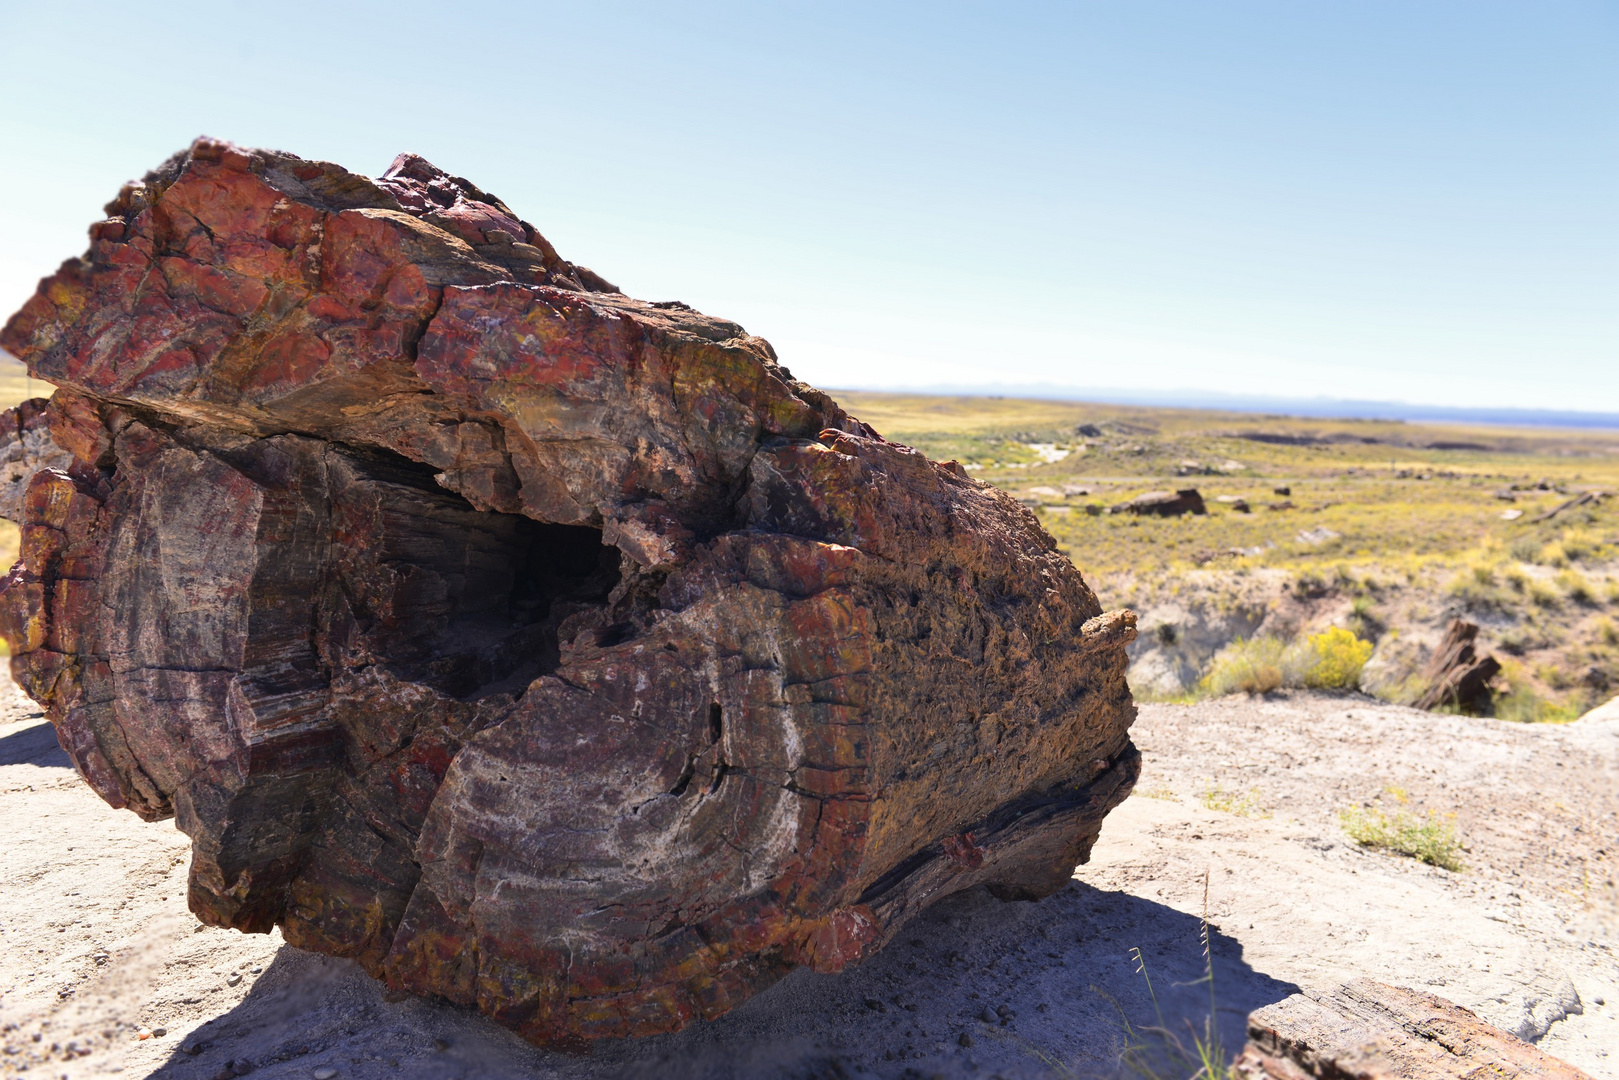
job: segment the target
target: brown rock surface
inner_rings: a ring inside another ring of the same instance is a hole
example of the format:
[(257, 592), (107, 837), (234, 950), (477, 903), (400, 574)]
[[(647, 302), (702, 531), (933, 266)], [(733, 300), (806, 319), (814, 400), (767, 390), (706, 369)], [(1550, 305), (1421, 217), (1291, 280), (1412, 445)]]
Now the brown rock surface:
[(1138, 771), (1123, 647), (1135, 634), (1130, 612), (1108, 613), (1031, 515), (1004, 494), (880, 437), (777, 364), (768, 343), (677, 303), (636, 302), (557, 252), (496, 198), (409, 155), (374, 182), (328, 164), (203, 140), (119, 194), (84, 258), (67, 261), (0, 333), (0, 343), (59, 388), (47, 409), (53, 437), (75, 460), (33, 477), (24, 503), (23, 558), (4, 581), (0, 617), (19, 684), (45, 708), (74, 764), (103, 799), (152, 819), (173, 815), (194, 843), (188, 901), (204, 922), (260, 932), (279, 925), (291, 943), (356, 960), (392, 987), (475, 1006), (533, 1041), (558, 1045), (669, 1029), (723, 1012), (799, 964), (830, 972), (870, 953), (929, 902), (979, 883), (1006, 897), (1039, 897), (1063, 885)]
[(1330, 992), (1299, 993), (1254, 1012), (1249, 1019), (1249, 1042), (1232, 1067), (1232, 1074), (1245, 1080), (1381, 1080), (1463, 1078), (1591, 1080), (1588, 1074), (1483, 1021), (1474, 1013), (1437, 996), (1360, 977)]

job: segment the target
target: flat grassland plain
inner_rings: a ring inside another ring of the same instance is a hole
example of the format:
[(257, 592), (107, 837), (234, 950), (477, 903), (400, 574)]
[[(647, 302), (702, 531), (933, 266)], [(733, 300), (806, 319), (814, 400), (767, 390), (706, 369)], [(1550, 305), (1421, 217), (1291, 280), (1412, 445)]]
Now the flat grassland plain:
[[(1016, 494), (1037, 515), (1108, 607), (1132, 606), (1142, 616), (1131, 679), (1138, 696), (1176, 701), (1219, 688), (1207, 675), (1245, 639), (1290, 640), (1337, 625), (1376, 645), (1360, 688), (1394, 702), (1408, 703), (1421, 691), (1420, 667), (1453, 616), (1481, 625), (1480, 646), (1503, 662), (1495, 714), (1511, 720), (1567, 720), (1614, 695), (1619, 683), (1619, 500), (1619, 432), (1299, 418), (1275, 415), (998, 398), (833, 392), (840, 402), (887, 437), (939, 459), (957, 459), (975, 476)], [(1147, 491), (1199, 490), (1209, 513), (1166, 518), (1106, 511)]]

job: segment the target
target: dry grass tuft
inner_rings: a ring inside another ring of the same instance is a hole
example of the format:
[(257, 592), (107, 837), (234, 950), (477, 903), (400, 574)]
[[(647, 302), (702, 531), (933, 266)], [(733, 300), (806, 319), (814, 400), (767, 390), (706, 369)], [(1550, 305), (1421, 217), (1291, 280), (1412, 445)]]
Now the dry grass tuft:
[(1240, 816), (1267, 819), (1271, 817), (1271, 813), (1263, 808), (1257, 788), (1252, 788), (1243, 793), (1224, 790), (1222, 786), (1210, 782), (1198, 796), (1199, 801), (1208, 809)]

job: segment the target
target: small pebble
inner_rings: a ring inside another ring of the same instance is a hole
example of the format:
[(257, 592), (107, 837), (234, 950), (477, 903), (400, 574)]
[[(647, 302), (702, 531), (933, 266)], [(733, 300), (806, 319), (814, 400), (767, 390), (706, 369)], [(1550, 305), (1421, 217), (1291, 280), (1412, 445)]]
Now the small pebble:
[(442, 1038), (436, 1038), (433, 1043), (434, 1049), (441, 1052), (449, 1049), (450, 1043), (446, 1040)]
[(958, 1041), (959, 1045), (965, 1048), (973, 1046), (974, 1041), (971, 1035), (967, 1032), (963, 1031), (959, 1036)]
[(143, 1041), (152, 1038), (153, 1033), (149, 1028), (142, 1027), (137, 1030), (137, 1041)]
[(237, 973), (231, 973), (226, 980), (228, 985), (233, 987), (237, 985), (241, 982), (242, 976)]
[(262, 972), (262, 967), (258, 965), (250, 967), (250, 973), (254, 974), (258, 974)]
[(165, 1037), (167, 1033), (166, 1027), (158, 1027), (151, 1030), (153, 1037)]
[(1594, 1005), (1601, 1006), (1605, 1005), (1605, 999), (1602, 997), (1594, 997), (1593, 999)]
[(315, 1080), (330, 1080), (337, 1075), (337, 1070), (329, 1066), (323, 1066), (313, 1070), (312, 1075)]
[(979, 1019), (986, 1023), (993, 1024), (998, 1022), (998, 1017), (990, 1007), (986, 1006), (979, 1015)]

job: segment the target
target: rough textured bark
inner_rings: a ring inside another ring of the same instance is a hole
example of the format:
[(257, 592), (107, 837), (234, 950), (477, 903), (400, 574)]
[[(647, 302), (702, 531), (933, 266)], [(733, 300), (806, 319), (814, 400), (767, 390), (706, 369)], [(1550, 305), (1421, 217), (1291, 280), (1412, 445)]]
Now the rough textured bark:
[(1135, 633), (1130, 612), (1107, 613), (1029, 511), (961, 470), (886, 441), (778, 364), (767, 342), (678, 303), (641, 303), (565, 259), (496, 198), (407, 155), (377, 181), (288, 155), (200, 140), (112, 202), (85, 258), (68, 261), (6, 326), (0, 342), (56, 386), (48, 423), (72, 466), (38, 473), (25, 495), (22, 559), (4, 582), (0, 618), (20, 684), (43, 704), (82, 774), (106, 800), (154, 820), (172, 814), (193, 840), (190, 904), (205, 922), (257, 931), (277, 925), (298, 946), (354, 958), (394, 988), (470, 1004), (541, 1044), (661, 1031), (725, 1011), (799, 964), (830, 972), (869, 953), (926, 903), (980, 882), (1006, 897), (1037, 897), (1063, 885), (1137, 775), (1124, 647)]
[(1248, 1080), (1475, 1080), (1481, 1078), (1556, 1080), (1593, 1080), (1588, 1074), (1479, 1019), (1476, 1014), (1432, 994), (1396, 987), (1362, 978), (1327, 993), (1300, 993), (1256, 1011), (1249, 1018), (1249, 1042), (1233, 1064), (1232, 1075)]
[(1479, 629), (1478, 625), (1454, 618), (1422, 674), (1428, 688), (1417, 701), (1416, 707), (1428, 710), (1449, 706), (1479, 713), (1490, 705), (1492, 695), (1489, 683), (1501, 670), (1500, 664), (1491, 655), (1477, 656), (1475, 643)]

